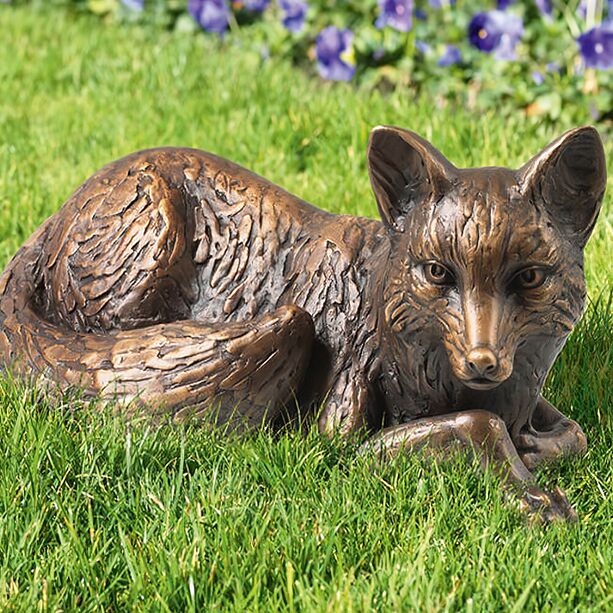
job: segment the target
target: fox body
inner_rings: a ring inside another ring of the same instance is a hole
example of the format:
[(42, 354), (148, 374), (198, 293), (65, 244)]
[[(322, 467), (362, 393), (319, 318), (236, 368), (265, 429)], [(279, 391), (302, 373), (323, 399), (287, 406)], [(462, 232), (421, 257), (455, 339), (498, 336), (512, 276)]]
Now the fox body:
[(78, 189), (61, 210), (44, 223), (11, 261), (0, 280), (0, 354), (19, 371), (141, 404), (178, 418), (202, 415), (215, 402), (221, 422), (239, 417), (250, 426), (273, 421), (290, 405), (320, 406), (319, 430), (347, 433), (364, 428), (380, 432), (366, 445), (386, 452), (429, 444), (446, 448), (458, 441), (483, 452), (484, 462), (505, 457), (507, 480), (523, 486), (524, 501), (555, 516), (573, 515), (562, 494), (547, 494), (535, 487), (528, 469), (542, 461), (585, 449), (583, 431), (539, 396), (547, 373), (582, 311), (585, 297), (583, 250), (597, 216), (606, 181), (603, 147), (595, 130), (583, 127), (567, 133), (518, 170), (499, 168), (458, 169), (416, 133), (385, 126), (372, 132), (368, 152), (369, 170), (382, 221), (331, 214), (318, 209), (235, 164), (198, 150), (165, 148), (142, 151), (105, 166)]

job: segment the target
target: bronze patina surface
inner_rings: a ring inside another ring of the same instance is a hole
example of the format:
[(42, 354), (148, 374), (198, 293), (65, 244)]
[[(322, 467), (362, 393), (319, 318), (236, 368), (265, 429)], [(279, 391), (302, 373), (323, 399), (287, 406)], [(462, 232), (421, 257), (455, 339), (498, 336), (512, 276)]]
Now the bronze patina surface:
[(518, 170), (494, 167), (460, 170), (420, 136), (392, 126), (373, 130), (368, 149), (369, 170), (382, 221), (330, 214), (314, 207), (242, 167), (205, 152), (180, 147), (140, 151), (108, 165), (89, 178), (57, 213), (47, 220), (17, 253), (0, 278), (0, 356), (7, 367), (67, 386), (73, 385), (179, 419), (209, 415), (213, 403), (217, 422), (238, 421), (247, 428), (275, 422), (289, 406), (319, 407), (319, 430), (347, 434), (366, 427), (374, 434), (364, 447), (387, 455), (425, 445), (445, 452), (460, 445), (474, 451), (520, 493), (524, 505), (547, 519), (575, 517), (562, 491), (545, 492), (536, 485), (530, 470), (540, 463), (586, 450), (586, 439), (579, 425), (563, 415), (540, 395), (547, 373), (582, 311), (586, 295), (582, 252), (594, 225), (606, 184), (604, 152), (598, 133), (590, 126), (569, 131)]

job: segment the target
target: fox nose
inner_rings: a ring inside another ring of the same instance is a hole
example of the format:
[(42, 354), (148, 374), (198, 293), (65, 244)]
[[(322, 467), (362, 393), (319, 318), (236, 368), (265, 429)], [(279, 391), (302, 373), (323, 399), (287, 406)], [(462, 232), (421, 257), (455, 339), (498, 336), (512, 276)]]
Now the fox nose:
[(472, 349), (471, 349), (466, 358), (469, 369), (478, 377), (487, 377), (492, 375), (498, 368), (498, 359), (495, 353), (488, 347), (477, 347)]

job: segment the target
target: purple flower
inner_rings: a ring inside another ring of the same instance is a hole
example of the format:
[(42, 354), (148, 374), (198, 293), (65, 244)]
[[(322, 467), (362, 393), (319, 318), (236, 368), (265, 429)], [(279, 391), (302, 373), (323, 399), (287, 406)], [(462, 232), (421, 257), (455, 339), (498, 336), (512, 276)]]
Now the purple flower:
[(378, 0), (380, 14), (375, 23), (376, 27), (380, 29), (386, 26), (388, 26), (402, 32), (407, 32), (411, 30), (412, 24), (413, 0)]
[(515, 3), (515, 0), (498, 0), (497, 3), (497, 8), (500, 10), (505, 10), (511, 5)]
[(444, 67), (460, 63), (462, 60), (460, 49), (452, 45), (447, 45), (445, 52), (441, 56), (438, 61), (438, 65)]
[(430, 45), (424, 41), (420, 40), (416, 40), (415, 42), (415, 46), (418, 51), (424, 55), (430, 51)]
[(353, 37), (353, 33), (348, 29), (340, 30), (334, 26), (330, 26), (323, 29), (316, 38), (316, 52), (318, 67), (318, 71), (321, 77), (328, 80), (343, 81), (347, 81), (351, 79), (355, 73), (355, 65), (349, 59), (347, 55), (351, 53), (351, 45)]
[(415, 8), (414, 13), (415, 18), (422, 21), (426, 21), (428, 16), (426, 11), (422, 9), (418, 8)]
[(121, 0), (121, 3), (126, 7), (131, 10), (139, 12), (144, 10), (144, 0)]
[(533, 80), (536, 85), (542, 85), (544, 81), (544, 77), (541, 71), (533, 71), (531, 75)]
[(189, 0), (188, 5), (188, 10), (197, 23), (206, 31), (222, 34), (227, 30), (229, 21), (230, 10), (225, 0)]
[(552, 0), (535, 0), (535, 3), (542, 16), (551, 16), (552, 12)]
[(491, 15), (493, 11), (489, 13), (481, 12), (474, 15), (469, 24), (468, 33), (470, 43), (480, 50), (488, 53), (492, 52), (499, 44), (501, 35)]
[(496, 59), (510, 60), (515, 59), (515, 48), (523, 34), (523, 24), (521, 18), (498, 10), (478, 13), (472, 18), (468, 28), (468, 34), (471, 45), (486, 53), (493, 53)]
[(613, 67), (613, 22), (608, 21), (599, 26), (595, 27), (581, 35), (577, 40), (579, 47), (580, 53), (587, 67), (605, 70)]
[(308, 8), (308, 4), (306, 1), (298, 0), (280, 0), (280, 6), (284, 14), (282, 20), (284, 27), (292, 33), (297, 33), (301, 31), (304, 25)]

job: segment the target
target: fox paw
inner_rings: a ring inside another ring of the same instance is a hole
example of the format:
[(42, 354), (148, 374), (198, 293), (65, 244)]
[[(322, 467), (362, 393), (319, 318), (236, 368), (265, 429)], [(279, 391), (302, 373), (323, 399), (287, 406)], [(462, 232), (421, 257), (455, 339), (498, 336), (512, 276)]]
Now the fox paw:
[(576, 522), (578, 517), (576, 512), (568, 500), (566, 495), (558, 486), (550, 493), (535, 487), (532, 487), (525, 491), (520, 500), (520, 509), (527, 514), (531, 523), (542, 523), (547, 524), (559, 521), (568, 522)]
[(559, 422), (550, 430), (542, 432), (532, 431), (522, 431), (515, 442), (519, 455), (526, 467), (530, 470), (544, 463), (551, 462), (564, 457), (583, 454), (587, 449), (587, 439), (582, 429), (574, 420), (564, 419)]

